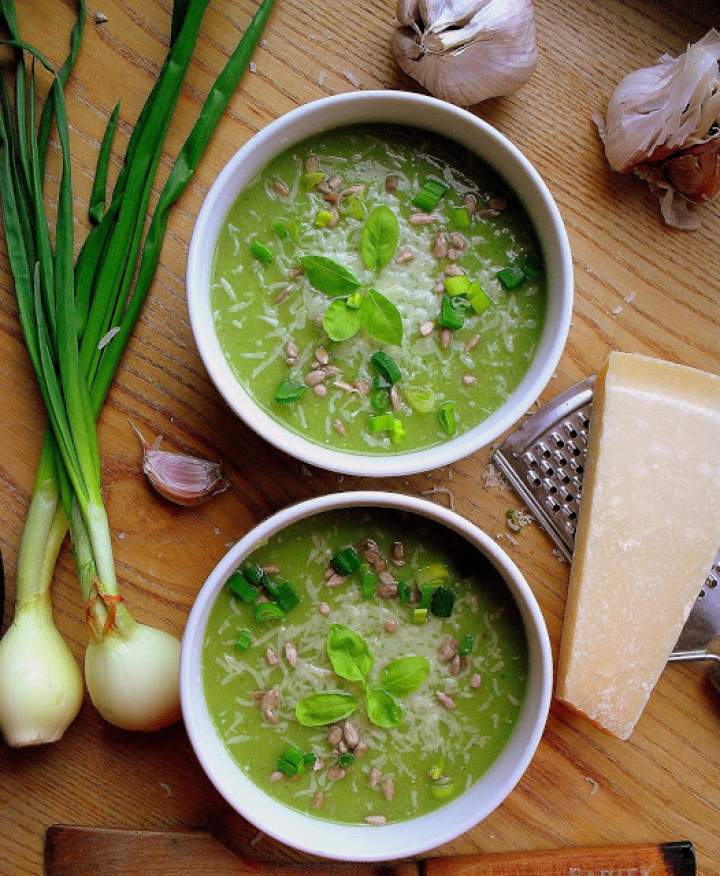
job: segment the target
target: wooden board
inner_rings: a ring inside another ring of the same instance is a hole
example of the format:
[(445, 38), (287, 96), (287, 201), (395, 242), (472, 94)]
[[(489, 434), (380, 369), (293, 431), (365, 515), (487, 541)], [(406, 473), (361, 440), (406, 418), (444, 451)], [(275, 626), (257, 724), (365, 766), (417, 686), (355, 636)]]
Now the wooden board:
[[(439, 485), (453, 489), (457, 510), (492, 534), (505, 532), (505, 510), (519, 505), (509, 493), (483, 488), (487, 450), (448, 469), (406, 479), (372, 481), (312, 471), (269, 447), (231, 415), (210, 383), (194, 350), (184, 300), (185, 257), (194, 217), (209, 185), (231, 153), (268, 121), (304, 101), (353, 88), (342, 71), (350, 71), (366, 87), (414, 87), (396, 68), (389, 50), (392, 0), (278, 0), (263, 47), (256, 53), (257, 72), (246, 76), (194, 181), (173, 214), (158, 276), (100, 423), (105, 485), (122, 588), (136, 614), (180, 633), (194, 595), (227, 546), (268, 514), (292, 502), (332, 490), (376, 487), (419, 494)], [(720, 373), (720, 264), (717, 257), (720, 224), (717, 207), (706, 210), (703, 228), (692, 235), (669, 230), (659, 223), (655, 201), (640, 183), (608, 172), (591, 118), (624, 73), (668, 51), (676, 53), (718, 21), (713, 4), (694, 0), (573, 0), (538, 0), (537, 9), (540, 64), (529, 85), (512, 98), (487, 102), (477, 112), (516, 141), (543, 174), (567, 222), (575, 261), (577, 299), (568, 348), (544, 399), (598, 368), (609, 348), (646, 352)], [(720, 701), (699, 666), (668, 668), (630, 742), (611, 739), (556, 703), (536, 759), (508, 801), (483, 823), (443, 851), (457, 853), (691, 838), (696, 844), (701, 873), (720, 873)], [(204, 777), (180, 725), (156, 735), (136, 736), (107, 727), (88, 704), (60, 744), (42, 750), (0, 751), (0, 872), (5, 876), (40, 873), (44, 827), (53, 822), (150, 828), (212, 827), (267, 854), (292, 856), (233, 814)], [(170, 0), (97, 0), (107, 24), (89, 24), (78, 68), (67, 87), (79, 232), (100, 136), (116, 99), (123, 98), (118, 144), (122, 146), (163, 59), (169, 24)], [(19, 333), (4, 251), (0, 251), (0, 536), (11, 598), (18, 540), (32, 484), (43, 419)], [(234, 488), (203, 508), (190, 511), (169, 506), (150, 492), (139, 474), (140, 454), (130, 419), (150, 437), (163, 433), (170, 447), (224, 459)], [(163, 161), (163, 174), (194, 118), (202, 98), (256, 5), (252, 0), (212, 0)], [(546, 538), (533, 527), (509, 548), (537, 594), (556, 648), (566, 592), (567, 566), (558, 563)], [(41, 44), (52, 60), (61, 59), (72, 18), (71, 0), (19, 0), (24, 36)], [(68, 550), (59, 564), (55, 592), (56, 620), (79, 658), (86, 640)]]

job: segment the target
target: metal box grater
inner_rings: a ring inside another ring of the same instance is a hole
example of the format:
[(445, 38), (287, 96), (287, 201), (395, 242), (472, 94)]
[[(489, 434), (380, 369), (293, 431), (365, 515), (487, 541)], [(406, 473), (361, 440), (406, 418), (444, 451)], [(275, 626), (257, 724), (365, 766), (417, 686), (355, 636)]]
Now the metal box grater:
[[(569, 563), (572, 558), (587, 447), (595, 377), (591, 376), (571, 387), (526, 419), (493, 454), (493, 461), (522, 499), (539, 524), (550, 536)], [(691, 612), (673, 653), (671, 660), (714, 660), (720, 662), (720, 654), (709, 649), (711, 640), (720, 635), (720, 557), (719, 553)]]

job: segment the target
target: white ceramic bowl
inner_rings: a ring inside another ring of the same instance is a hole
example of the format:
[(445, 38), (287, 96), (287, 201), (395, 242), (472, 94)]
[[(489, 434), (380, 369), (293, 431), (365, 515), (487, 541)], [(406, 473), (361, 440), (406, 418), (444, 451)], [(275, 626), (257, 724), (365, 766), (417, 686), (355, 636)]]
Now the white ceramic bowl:
[[(517, 566), (492, 538), (457, 514), (431, 502), (394, 493), (374, 492), (347, 492), (315, 498), (280, 511), (250, 531), (223, 558), (210, 575), (198, 595), (188, 620), (182, 643), (180, 679), (183, 717), (193, 748), (208, 777), (230, 805), (263, 832), (297, 849), (324, 857), (353, 861), (392, 860), (423, 853), (464, 833), (487, 816), (508, 796), (527, 768), (542, 735), (549, 708), (552, 684), (552, 658), (547, 630), (535, 597)], [(333, 823), (300, 813), (271, 798), (246, 777), (231, 758), (214, 727), (205, 701), (201, 671), (202, 650), (209, 614), (219, 592), (230, 575), (253, 550), (287, 525), (322, 512), (357, 507), (389, 508), (422, 515), (460, 534), (495, 566), (516, 603), (524, 625), (528, 648), (529, 667), (526, 693), (518, 721), (505, 748), (487, 772), (461, 796), (437, 810), (408, 821), (377, 827)]]
[[(456, 461), (489, 444), (517, 421), (538, 397), (555, 371), (567, 338), (573, 303), (573, 270), (566, 230), (554, 200), (535, 168), (505, 136), (473, 114), (434, 98), (400, 91), (362, 91), (338, 95), (306, 104), (278, 118), (249, 140), (229, 161), (208, 192), (196, 222), (190, 247), (187, 274), (188, 307), (195, 340), (208, 373), (230, 407), (257, 433), (280, 449), (309, 464), (347, 474), (371, 476), (399, 476), (429, 470)], [(217, 237), (237, 196), (271, 159), (296, 143), (327, 129), (353, 123), (391, 122), (424, 128), (449, 137), (476, 153), (501, 175), (522, 201), (541, 242), (547, 272), (548, 296), (545, 326), (536, 354), (519, 386), (495, 413), (467, 432), (437, 446), (417, 451), (380, 455), (349, 453), (319, 445), (284, 427), (258, 406), (237, 380), (223, 354), (213, 323), (210, 299), (211, 273)]]

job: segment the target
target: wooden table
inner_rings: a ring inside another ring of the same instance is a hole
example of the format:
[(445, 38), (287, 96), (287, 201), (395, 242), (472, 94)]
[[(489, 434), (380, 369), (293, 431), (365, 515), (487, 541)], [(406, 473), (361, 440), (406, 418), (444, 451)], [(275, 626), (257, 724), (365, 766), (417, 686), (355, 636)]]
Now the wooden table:
[[(184, 268), (193, 220), (210, 183), (234, 150), (273, 118), (309, 100), (353, 88), (346, 70), (366, 88), (415, 86), (398, 72), (389, 49), (392, 0), (278, 0), (254, 74), (247, 74), (195, 179), (172, 216), (158, 276), (100, 423), (105, 483), (121, 585), (135, 613), (180, 633), (198, 587), (229, 545), (262, 518), (289, 503), (330, 491), (373, 487), (419, 494), (438, 484), (453, 488), (457, 510), (494, 535), (505, 531), (505, 509), (519, 505), (510, 492), (484, 488), (485, 450), (447, 470), (379, 483), (312, 471), (269, 447), (229, 412), (205, 374), (192, 341), (185, 304)], [(705, 209), (703, 228), (692, 234), (670, 231), (658, 221), (656, 202), (641, 183), (609, 173), (591, 118), (624, 73), (699, 38), (717, 18), (709, 1), (538, 0), (540, 63), (532, 81), (514, 97), (487, 102), (476, 111), (519, 145), (544, 176), (562, 211), (571, 238), (576, 274), (575, 316), (564, 358), (542, 398), (548, 398), (599, 367), (608, 349), (640, 351), (720, 373), (720, 220), (717, 209)], [(669, 667), (630, 742), (619, 742), (555, 703), (538, 754), (517, 789), (493, 815), (451, 846), (454, 851), (519, 849), (688, 838), (696, 843), (703, 874), (720, 873), (720, 701), (700, 667)], [(0, 750), (0, 874), (39, 874), (44, 828), (54, 822), (151, 828), (212, 826), (254, 843), (262, 855), (284, 853), (231, 813), (200, 770), (181, 725), (147, 737), (122, 732), (103, 723), (88, 702), (61, 742), (38, 750)], [(109, 20), (97, 26), (91, 13), (79, 63), (67, 89), (79, 233), (84, 219), (99, 138), (116, 99), (123, 99), (118, 144), (123, 146), (165, 54), (171, 0), (104, 0), (96, 6)], [(0, 480), (0, 539), (12, 594), (18, 542), (33, 477), (44, 419), (18, 328), (5, 251), (0, 254)], [(150, 492), (140, 472), (140, 447), (129, 426), (131, 419), (148, 436), (165, 435), (169, 447), (223, 459), (234, 488), (203, 508), (190, 511), (171, 506)], [(168, 144), (162, 175), (194, 118), (203, 96), (256, 5), (254, 0), (215, 0), (210, 6)], [(527, 576), (541, 604), (555, 648), (561, 628), (568, 566), (559, 564), (543, 534), (534, 527), (524, 530), (515, 548), (504, 542)], [(73, 13), (70, 0), (18, 0), (25, 38), (40, 44), (54, 61), (62, 57)], [(54, 597), (57, 623), (80, 659), (86, 638), (68, 550), (64, 551), (56, 576)]]

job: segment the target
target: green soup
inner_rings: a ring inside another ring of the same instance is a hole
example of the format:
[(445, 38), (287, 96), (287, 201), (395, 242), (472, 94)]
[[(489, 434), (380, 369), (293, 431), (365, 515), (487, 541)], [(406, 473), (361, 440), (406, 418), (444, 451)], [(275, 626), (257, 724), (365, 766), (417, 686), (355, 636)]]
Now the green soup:
[(463, 540), (423, 518), (371, 509), (328, 512), (291, 525), (255, 551), (220, 593), (211, 611), (204, 644), (202, 670), (206, 700), (217, 731), (239, 768), (265, 792), (294, 809), (336, 822), (376, 824), (407, 819), (433, 810), (464, 792), (490, 767), (509, 739), (523, 703), (527, 669), (526, 641), (521, 618), (504, 584), (490, 564)]
[[(387, 125), (334, 129), (305, 141), (276, 157), (237, 198), (220, 233), (213, 264), (211, 298), (217, 335), (227, 360), (250, 396), (283, 425), (315, 442), (341, 450), (368, 453), (406, 452), (436, 445), (479, 424), (502, 405), (527, 371), (542, 332), (546, 297), (544, 268), (539, 244), (521, 203), (476, 155), (443, 138), (416, 129)], [(392, 359), (392, 368), (372, 360), (378, 351)]]

